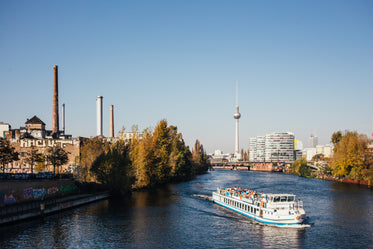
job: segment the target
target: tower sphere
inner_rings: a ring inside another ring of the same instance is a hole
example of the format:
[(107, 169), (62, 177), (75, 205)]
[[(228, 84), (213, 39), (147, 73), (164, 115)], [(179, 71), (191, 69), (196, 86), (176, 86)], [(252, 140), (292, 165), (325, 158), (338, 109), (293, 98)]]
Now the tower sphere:
[(239, 119), (241, 116), (240, 112), (239, 114), (239, 109), (237, 105), (236, 108), (234, 115), (233, 114), (234, 119)]

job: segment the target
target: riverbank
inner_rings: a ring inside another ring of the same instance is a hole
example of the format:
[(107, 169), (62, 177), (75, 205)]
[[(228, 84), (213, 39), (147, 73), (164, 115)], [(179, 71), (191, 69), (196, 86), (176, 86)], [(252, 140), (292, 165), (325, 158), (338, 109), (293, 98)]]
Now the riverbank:
[(335, 178), (331, 176), (323, 176), (321, 177), (314, 177), (317, 179), (322, 179), (322, 180), (338, 182), (344, 183), (355, 184), (362, 185), (370, 187), (372, 187), (372, 182), (364, 180), (358, 180), (360, 181), (350, 179), (348, 178), (343, 178), (341, 179)]
[(25, 202), (7, 206), (1, 208), (0, 215), (0, 225), (3, 225), (20, 221), (28, 219), (41, 217), (75, 207), (108, 198), (110, 196), (109, 192), (101, 192), (103, 193), (91, 194), (82, 194), (74, 195), (63, 197), (44, 200), (34, 200), (36, 201)]

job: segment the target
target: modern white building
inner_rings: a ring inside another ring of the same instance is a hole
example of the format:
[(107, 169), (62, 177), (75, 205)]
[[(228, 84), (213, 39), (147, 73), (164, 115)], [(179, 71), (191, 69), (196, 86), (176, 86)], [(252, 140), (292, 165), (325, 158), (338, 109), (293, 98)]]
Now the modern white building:
[(255, 157), (257, 153), (256, 150), (256, 138), (250, 138), (249, 141), (249, 161), (255, 161), (256, 158)]
[(323, 157), (328, 157), (328, 158), (332, 156), (333, 150), (333, 146), (329, 144), (325, 144), (327, 145), (317, 145), (316, 148), (316, 154), (322, 154), (325, 156)]
[(272, 133), (265, 136), (258, 136), (249, 140), (249, 161), (257, 161), (261, 162), (264, 161), (268, 162), (272, 161), (275, 162), (294, 161), (294, 133)]
[(305, 157), (307, 161), (311, 161), (314, 156), (318, 154), (322, 154), (325, 157), (329, 158), (332, 156), (333, 152), (333, 146), (329, 144), (325, 144), (327, 145), (317, 145), (316, 148), (305, 148), (303, 151), (303, 157)]
[(313, 157), (314, 156), (318, 153), (316, 153), (316, 148), (305, 148), (303, 151), (303, 157), (305, 157), (307, 161), (311, 161)]

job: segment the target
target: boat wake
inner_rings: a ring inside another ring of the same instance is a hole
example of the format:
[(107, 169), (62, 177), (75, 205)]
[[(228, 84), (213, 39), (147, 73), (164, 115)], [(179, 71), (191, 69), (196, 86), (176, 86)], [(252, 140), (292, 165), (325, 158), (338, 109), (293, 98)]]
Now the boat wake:
[(192, 196), (197, 198), (205, 200), (212, 201), (212, 196), (208, 195), (197, 194), (193, 194)]
[(301, 228), (301, 229), (304, 228), (308, 228), (312, 226), (309, 224), (303, 224), (287, 225), (276, 225), (264, 224), (266, 225), (278, 227), (283, 228), (298, 228), (296, 229)]

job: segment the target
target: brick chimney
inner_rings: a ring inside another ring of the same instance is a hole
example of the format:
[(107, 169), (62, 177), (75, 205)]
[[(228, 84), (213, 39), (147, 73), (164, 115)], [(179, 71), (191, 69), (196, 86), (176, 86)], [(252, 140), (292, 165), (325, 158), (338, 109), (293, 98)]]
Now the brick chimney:
[(52, 127), (52, 133), (53, 135), (58, 137), (59, 133), (59, 122), (58, 103), (58, 67), (59, 66), (55, 65), (53, 67), (53, 108)]

